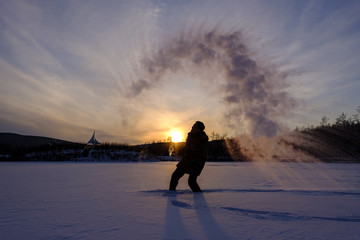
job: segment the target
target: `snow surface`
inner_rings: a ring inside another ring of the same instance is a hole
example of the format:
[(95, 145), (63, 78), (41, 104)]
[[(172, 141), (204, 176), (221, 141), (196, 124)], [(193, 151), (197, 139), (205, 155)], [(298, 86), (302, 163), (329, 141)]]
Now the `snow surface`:
[(167, 191), (168, 182), (177, 162), (126, 163), (78, 163), (74, 162), (50, 163), (0, 163), (0, 240), (36, 239), (221, 239), (360, 239), (360, 164), (288, 163), (208, 163), (199, 179), (199, 183), (205, 192), (192, 194), (187, 185), (187, 175), (182, 179), (176, 193)]

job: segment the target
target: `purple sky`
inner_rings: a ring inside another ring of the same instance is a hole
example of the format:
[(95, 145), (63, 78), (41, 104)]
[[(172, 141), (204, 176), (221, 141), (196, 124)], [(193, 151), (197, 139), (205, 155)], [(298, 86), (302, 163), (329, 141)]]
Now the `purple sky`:
[[(47, 136), (75, 141), (86, 142), (95, 129), (100, 142), (115, 142), (138, 143), (168, 138), (170, 129), (178, 129), (185, 134), (197, 119), (205, 123), (207, 133), (215, 132), (232, 136), (245, 132), (255, 135), (272, 134), (275, 130), (318, 123), (325, 114), (332, 122), (342, 111), (351, 116), (360, 104), (360, 14), (360, 1), (289, 1), (285, 0), (211, 1), (12, 1), (0, 0), (0, 132), (13, 132), (23, 134)], [(222, 45), (207, 42), (203, 46), (215, 55), (200, 64), (193, 64), (198, 61), (199, 45), (204, 44), (206, 34), (213, 31), (222, 36), (230, 36), (240, 32), (241, 38), (235, 43), (244, 45), (243, 57), (255, 64), (239, 69), (235, 67), (245, 63)], [(246, 89), (259, 81), (247, 81), (252, 77), (258, 79), (264, 74), (265, 80), (257, 95), (248, 95)], [(179, 50), (181, 39), (197, 45)], [(245, 76), (233, 78), (233, 73), (241, 71), (246, 70)], [(149, 70), (149, 63), (158, 68), (155, 72)], [(277, 106), (273, 101), (284, 95)], [(175, 47), (181, 52), (174, 54)]]

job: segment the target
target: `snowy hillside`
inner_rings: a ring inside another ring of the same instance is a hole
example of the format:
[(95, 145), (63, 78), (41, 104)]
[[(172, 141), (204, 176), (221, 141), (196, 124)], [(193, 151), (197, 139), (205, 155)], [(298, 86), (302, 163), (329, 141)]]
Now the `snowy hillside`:
[(176, 162), (120, 163), (77, 163), (73, 162), (49, 163), (0, 163), (0, 240), (61, 239), (246, 239), (339, 239), (343, 240), (360, 239), (360, 164), (292, 163), (208, 163), (199, 179), (199, 183), (205, 192), (193, 194), (187, 186), (186, 176), (180, 183), (177, 193), (167, 191), (170, 176), (175, 167)]

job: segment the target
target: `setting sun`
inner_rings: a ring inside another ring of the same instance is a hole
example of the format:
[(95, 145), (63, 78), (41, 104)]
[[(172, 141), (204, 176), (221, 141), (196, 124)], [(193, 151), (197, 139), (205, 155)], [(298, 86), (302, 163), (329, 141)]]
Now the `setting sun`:
[(179, 142), (183, 141), (183, 135), (181, 131), (177, 130), (174, 130), (174, 129), (169, 132), (171, 133), (169, 133), (172, 140), (172, 142)]

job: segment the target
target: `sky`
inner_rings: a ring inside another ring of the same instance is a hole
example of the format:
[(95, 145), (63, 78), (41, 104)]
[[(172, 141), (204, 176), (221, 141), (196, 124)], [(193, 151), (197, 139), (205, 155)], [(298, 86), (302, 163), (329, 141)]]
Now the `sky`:
[(157, 0), (149, 1), (80, 1), (0, 0), (0, 132), (10, 132), (28, 135), (45, 136), (79, 142), (86, 142), (95, 130), (98, 141), (135, 144), (168, 139), (170, 131), (179, 130), (185, 136), (195, 121), (199, 120), (205, 123), (208, 135), (214, 132), (221, 135), (234, 136), (245, 133), (255, 136), (273, 136), (287, 129), (319, 123), (324, 115), (332, 122), (343, 112), (351, 116), (360, 104), (360, 14), (360, 1), (330, 1), (280, 0), (168, 1)]

